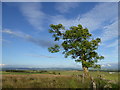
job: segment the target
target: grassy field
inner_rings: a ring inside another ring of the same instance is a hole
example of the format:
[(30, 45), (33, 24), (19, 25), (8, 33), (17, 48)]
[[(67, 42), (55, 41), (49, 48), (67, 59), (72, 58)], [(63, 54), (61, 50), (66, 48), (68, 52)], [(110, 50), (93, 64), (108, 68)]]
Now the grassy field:
[[(51, 71), (53, 70), (45, 71), (32, 71), (28, 70), (30, 71), (20, 72), (11, 72), (9, 71), (5, 72), (7, 71), (0, 72), (1, 74), (2, 72), (2, 87), (5, 88), (92, 88), (92, 84), (90, 80), (89, 79), (85, 80), (83, 80), (82, 73), (84, 72), (75, 70), (69, 71), (64, 71), (58, 70), (60, 71), (55, 70)], [(118, 73), (116, 72), (112, 74), (109, 74), (109, 72), (91, 71), (90, 70), (90, 75), (93, 77), (96, 84), (97, 88), (118, 88)], [(101, 78), (99, 77), (100, 75), (101, 77)]]

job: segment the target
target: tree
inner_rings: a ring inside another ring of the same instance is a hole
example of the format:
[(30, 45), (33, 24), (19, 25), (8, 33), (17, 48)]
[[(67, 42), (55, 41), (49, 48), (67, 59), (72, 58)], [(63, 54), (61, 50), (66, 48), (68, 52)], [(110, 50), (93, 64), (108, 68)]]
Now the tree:
[[(70, 30), (66, 30), (64, 26), (61, 24), (55, 25), (51, 24), (50, 26), (49, 33), (52, 33), (53, 38), (54, 36), (54, 41), (56, 41), (62, 42), (61, 45), (57, 45), (57, 44), (52, 47), (50, 47), (48, 48), (49, 52), (54, 53), (59, 52), (61, 47), (63, 51), (62, 53), (66, 56), (64, 57), (67, 58), (69, 56), (71, 56), (73, 60), (74, 58), (76, 62), (80, 62), (82, 63), (82, 67), (84, 72), (84, 76), (88, 76), (88, 68), (92, 67), (95, 68), (100, 68), (100, 65), (96, 64), (98, 61), (99, 60), (104, 59), (104, 57), (103, 56), (99, 56), (96, 50), (97, 50), (99, 45), (100, 45), (101, 41), (101, 39), (99, 38), (95, 38), (97, 39), (92, 38), (92, 34), (90, 34), (88, 29), (87, 28), (83, 28), (82, 25), (79, 24), (78, 26), (73, 26), (68, 29)], [(60, 40), (61, 38), (61, 41)]]

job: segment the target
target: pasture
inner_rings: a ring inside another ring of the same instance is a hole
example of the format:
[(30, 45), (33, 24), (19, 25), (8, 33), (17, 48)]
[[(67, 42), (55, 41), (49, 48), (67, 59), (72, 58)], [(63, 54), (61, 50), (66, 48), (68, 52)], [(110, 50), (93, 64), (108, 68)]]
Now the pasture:
[[(83, 81), (82, 75), (83, 71), (73, 70), (42, 70), (43, 71), (36, 70), (38, 71), (34, 70), (19, 71), (14, 71), (15, 70), (11, 71), (2, 71), (2, 87), (5, 88), (91, 88), (91, 81), (88, 79)], [(109, 72), (97, 71), (90, 71), (90, 75), (93, 77), (96, 84), (97, 88), (117, 88), (119, 87), (118, 80), (118, 72), (117, 72), (110, 74)]]

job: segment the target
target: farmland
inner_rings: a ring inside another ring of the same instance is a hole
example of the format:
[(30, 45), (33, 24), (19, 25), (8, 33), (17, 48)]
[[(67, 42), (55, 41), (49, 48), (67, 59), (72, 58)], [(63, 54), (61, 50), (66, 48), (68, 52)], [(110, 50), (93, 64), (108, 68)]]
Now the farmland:
[[(83, 73), (82, 71), (74, 70), (36, 70), (24, 70), (18, 71), (20, 70), (15, 70), (11, 71), (10, 70), (6, 71), (2, 71), (2, 87), (5, 88), (92, 88), (91, 83), (89, 79), (83, 81), (82, 74)], [(107, 72), (99, 71), (90, 71), (90, 74), (94, 79), (97, 88), (118, 88), (118, 72), (111, 73)]]

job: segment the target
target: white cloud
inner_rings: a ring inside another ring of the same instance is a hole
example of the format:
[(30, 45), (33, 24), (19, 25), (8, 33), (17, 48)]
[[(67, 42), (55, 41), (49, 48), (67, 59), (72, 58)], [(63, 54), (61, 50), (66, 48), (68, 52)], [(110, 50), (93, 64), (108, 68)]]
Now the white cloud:
[(66, 13), (71, 12), (71, 9), (78, 7), (79, 3), (69, 2), (65, 3), (67, 2), (64, 2), (60, 3), (56, 3), (55, 7), (57, 11), (58, 10), (60, 13)]
[(7, 64), (0, 64), (0, 66), (5, 66)]
[(118, 37), (118, 24), (117, 19), (116, 21), (109, 25), (104, 27), (104, 30), (101, 37), (103, 42), (110, 40), (111, 40)]
[(105, 67), (105, 65), (101, 65), (101, 67)]
[[(67, 27), (68, 30), (68, 27), (73, 26), (80, 24), (84, 25), (83, 26), (83, 27), (87, 27), (90, 31), (94, 31), (98, 29), (101, 30), (99, 29), (103, 30), (102, 35), (99, 36), (102, 38), (102, 42), (104, 42), (110, 40), (111, 40), (117, 37), (118, 32), (117, 21), (116, 19), (117, 15), (117, 3), (102, 3), (98, 4), (92, 9), (86, 13), (82, 15), (79, 15), (70, 19), (68, 19), (62, 15), (51, 16), (44, 13), (41, 10), (42, 7), (40, 3), (26, 3), (21, 5), (21, 10), (23, 14), (27, 19), (29, 23), (37, 29), (41, 30), (45, 29), (43, 28), (43, 24), (45, 24), (45, 21), (50, 22), (48, 23), (58, 24), (60, 23)], [(75, 4), (76, 4), (76, 8), (78, 4), (74, 3), (67, 3), (69, 4), (63, 3), (59, 3), (57, 9), (58, 10), (62, 13), (69, 12), (69, 11), (71, 8), (75, 8), (74, 5)], [(112, 47), (116, 44), (110, 44), (112, 45), (108, 45), (108, 47)], [(106, 26), (106, 22), (112, 23)], [(64, 10), (63, 8), (64, 6)]]
[(110, 63), (109, 65), (108, 63), (107, 66), (111, 67)]
[[(101, 30), (102, 30), (104, 26), (104, 22), (105, 24), (108, 20), (109, 23), (114, 21), (116, 19), (117, 15), (117, 2), (116, 4), (114, 3), (102, 3), (98, 4), (92, 9), (88, 12), (82, 15), (78, 15), (77, 17), (73, 17), (72, 19), (68, 19), (66, 18), (62, 15), (50, 16), (42, 12), (41, 9), (42, 7), (40, 3), (24, 3), (26, 4), (22, 4), (21, 9), (21, 10), (23, 14), (27, 18), (28, 22), (36, 28), (40, 30), (43, 30), (43, 25), (45, 21), (50, 22), (54, 24), (58, 24), (60, 23), (67, 27), (67, 28), (74, 25), (82, 24), (84, 28), (85, 27), (86, 27), (91, 31), (93, 31), (101, 28)], [(69, 4), (63, 3), (58, 3), (58, 5), (56, 9), (60, 11), (61, 13), (70, 12), (68, 11), (72, 8), (74, 8), (78, 6), (78, 3), (67, 3)], [(115, 34), (114, 35), (108, 34), (106, 33), (110, 33), (113, 31), (113, 27), (117, 27), (116, 26), (117, 23), (113, 23), (112, 25), (109, 25), (104, 28), (106, 28), (104, 32), (102, 37), (104, 37), (104, 40), (102, 41), (108, 40), (115, 36), (117, 32), (118, 31), (114, 29), (115, 31), (116, 32), (111, 34)], [(110, 29), (112, 30), (109, 30)]]
[(5, 29), (1, 31), (4, 33), (5, 33), (15, 36), (23, 38), (28, 38), (32, 36), (29, 35), (19, 31), (14, 31), (9, 29)]
[(61, 15), (56, 15), (58, 16), (53, 16), (52, 19), (52, 23), (55, 24), (61, 24), (59, 23), (63, 24), (66, 28), (69, 28), (71, 26), (76, 25), (77, 21), (74, 19), (67, 19)]
[(113, 3), (100, 3), (102, 4), (98, 4), (92, 9), (88, 12), (82, 15), (78, 15), (76, 18), (68, 19), (62, 16), (58, 15), (59, 16), (54, 16), (53, 19), (53, 23), (58, 24), (58, 23), (62, 23), (64, 25), (68, 27), (71, 26), (81, 24), (85, 27), (86, 27), (91, 31), (93, 31), (101, 28), (102, 30), (103, 24), (104, 23), (108, 21), (110, 22), (114, 21), (117, 16), (117, 4)]
[(12, 43), (11, 42), (2, 38), (0, 38), (0, 45), (2, 45), (2, 42), (8, 43)]
[(44, 55), (32, 54), (27, 54), (25, 55), (35, 57), (42, 58), (40, 57), (45, 58), (56, 58), (56, 57)]
[(42, 47), (49, 47), (54, 45), (56, 43), (53, 43), (47, 40), (43, 40), (41, 39), (35, 38), (32, 36), (22, 32), (18, 31), (14, 31), (9, 29), (6, 29), (1, 32), (12, 35), (26, 40), (35, 44)]
[(106, 64), (102, 64), (101, 67), (111, 67), (119, 64), (117, 63), (104, 63)]
[(60, 23), (67, 27), (67, 29), (71, 26), (75, 26), (79, 24), (81, 24), (84, 26), (82, 27), (87, 27), (91, 32), (96, 31), (101, 29), (102, 31), (103, 32), (99, 34), (99, 36), (102, 40), (102, 42), (103, 46), (110, 47), (116, 47), (118, 44), (117, 40), (116, 40), (110, 44), (104, 42), (109, 41), (115, 39), (117, 39), (118, 35), (118, 24), (117, 17), (118, 13), (117, 8), (118, 10), (117, 5), (117, 3), (101, 3), (99, 4), (98, 4), (92, 9), (86, 13), (82, 15), (78, 15), (78, 16), (71, 19), (68, 19), (61, 15), (59, 15), (52, 17), (52, 21), (54, 24), (58, 24)]
[(32, 26), (39, 30), (43, 30), (42, 24), (43, 26), (43, 20), (45, 20), (47, 16), (46, 17), (46, 13), (45, 15), (41, 10), (42, 7), (40, 3), (25, 3), (20, 5), (22, 6), (20, 7), (21, 11), (28, 21)]
[(118, 40), (115, 40), (115, 41), (111, 43), (106, 45), (106, 47), (118, 47)]

